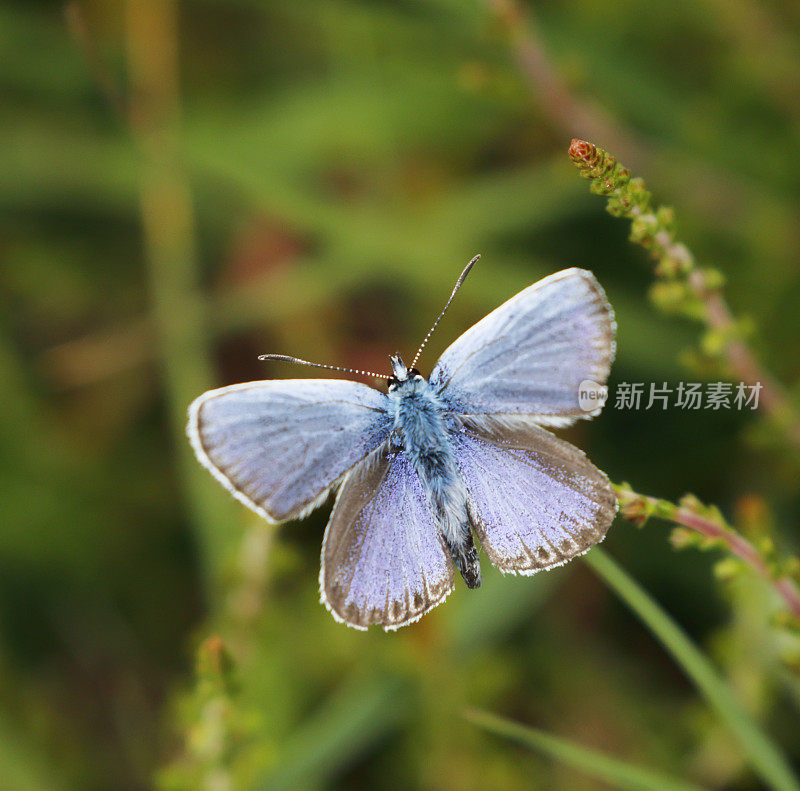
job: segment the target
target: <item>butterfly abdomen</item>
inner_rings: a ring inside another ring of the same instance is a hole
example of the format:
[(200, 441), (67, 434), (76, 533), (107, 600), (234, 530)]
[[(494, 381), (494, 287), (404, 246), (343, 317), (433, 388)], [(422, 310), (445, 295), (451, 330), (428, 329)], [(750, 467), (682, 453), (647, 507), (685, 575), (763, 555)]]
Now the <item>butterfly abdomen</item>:
[(394, 407), (394, 430), (402, 448), (419, 476), (429, 503), (436, 514), (439, 525), (454, 562), (470, 588), (479, 587), (481, 579), (478, 555), (470, 528), (465, 487), (457, 466), (444, 417), (443, 405), (433, 389), (425, 379), (420, 378), (403, 381), (391, 394)]

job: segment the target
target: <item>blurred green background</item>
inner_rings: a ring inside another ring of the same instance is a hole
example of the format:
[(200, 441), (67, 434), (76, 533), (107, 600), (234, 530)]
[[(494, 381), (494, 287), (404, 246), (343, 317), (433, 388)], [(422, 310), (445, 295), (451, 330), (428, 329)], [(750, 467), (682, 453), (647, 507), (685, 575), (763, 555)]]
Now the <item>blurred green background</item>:
[[(3, 791), (185, 789), (602, 789), (610, 786), (487, 734), (461, 717), (468, 705), (488, 709), (591, 747), (720, 789), (761, 789), (735, 743), (657, 642), (581, 562), (531, 578), (504, 578), (485, 567), (485, 587), (474, 593), (459, 585), (446, 604), (399, 634), (361, 633), (337, 625), (317, 600), (319, 549), (329, 505), (300, 523), (271, 528), (231, 500), (192, 458), (182, 432), (186, 405), (205, 388), (247, 380), (305, 374), (256, 357), (272, 351), (383, 372), (393, 351), (413, 352), (470, 256), (484, 254), (421, 360), (426, 372), (444, 346), (489, 310), (545, 274), (573, 265), (592, 269), (607, 290), (620, 324), (613, 382), (695, 380), (680, 360), (697, 339), (697, 327), (654, 311), (646, 296), (651, 277), (644, 253), (628, 244), (626, 223), (611, 219), (565, 156), (571, 136), (585, 137), (613, 152), (677, 210), (680, 232), (700, 260), (725, 271), (731, 306), (753, 319), (755, 350), (789, 388), (800, 379), (800, 165), (800, 6), (790, 0), (678, 0), (666, 4), (564, 0), (516, 6), (497, 0), (151, 0), (59, 2), (7, 0), (0, 5), (0, 321), (0, 787)], [(751, 412), (607, 411), (566, 434), (615, 480), (628, 480), (640, 491), (674, 499), (689, 489), (735, 518), (756, 512), (787, 550), (797, 549), (800, 467)], [(791, 758), (800, 763), (797, 687), (782, 668), (763, 586), (747, 578), (725, 587), (713, 580), (713, 556), (672, 550), (664, 524), (640, 531), (618, 520), (604, 545), (708, 651), (743, 701)], [(234, 665), (221, 682), (219, 637)]]

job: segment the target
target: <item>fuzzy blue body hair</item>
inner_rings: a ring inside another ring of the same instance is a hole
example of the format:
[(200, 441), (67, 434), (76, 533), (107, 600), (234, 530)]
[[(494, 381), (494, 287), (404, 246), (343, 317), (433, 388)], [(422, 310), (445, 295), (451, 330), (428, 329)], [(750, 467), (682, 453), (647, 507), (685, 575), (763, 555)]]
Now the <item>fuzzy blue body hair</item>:
[(393, 420), (393, 443), (396, 450), (406, 455), (420, 478), (429, 503), (437, 517), (438, 524), (455, 563), (469, 587), (479, 587), (481, 580), (479, 561), (471, 530), (467, 504), (467, 491), (457, 465), (450, 433), (461, 426), (449, 414), (449, 408), (429, 382), (414, 370), (406, 372), (404, 366), (395, 373), (405, 374), (405, 378), (399, 379), (389, 387), (390, 415)]

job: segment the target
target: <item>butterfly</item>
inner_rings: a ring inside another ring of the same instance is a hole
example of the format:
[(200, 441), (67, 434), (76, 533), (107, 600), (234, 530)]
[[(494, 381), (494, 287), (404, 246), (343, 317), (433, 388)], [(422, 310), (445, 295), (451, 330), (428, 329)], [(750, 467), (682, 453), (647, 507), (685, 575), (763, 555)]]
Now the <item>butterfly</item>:
[[(198, 459), (233, 496), (271, 523), (301, 518), (321, 504), (332, 490), (338, 490), (322, 543), (320, 598), (336, 620), (361, 630), (375, 624), (389, 631), (412, 623), (444, 600), (453, 589), (456, 568), (470, 589), (482, 584), (476, 536), (485, 555), (501, 572), (528, 575), (566, 563), (601, 541), (616, 513), (616, 498), (608, 478), (577, 448), (548, 431), (598, 414), (603, 405), (581, 409), (578, 386), (585, 380), (605, 384), (615, 351), (615, 320), (604, 292), (591, 272), (573, 268), (550, 275), (517, 294), (470, 328), (443, 352), (427, 380), (415, 366), (424, 347), (478, 257), (463, 270), (445, 306), (408, 367), (398, 354), (390, 358), (392, 373), (384, 375), (327, 365), (320, 367), (385, 378), (386, 392), (346, 379), (306, 379), (257, 381), (210, 390), (195, 400), (189, 408), (188, 435)], [(284, 355), (264, 355), (260, 358), (319, 365)]]

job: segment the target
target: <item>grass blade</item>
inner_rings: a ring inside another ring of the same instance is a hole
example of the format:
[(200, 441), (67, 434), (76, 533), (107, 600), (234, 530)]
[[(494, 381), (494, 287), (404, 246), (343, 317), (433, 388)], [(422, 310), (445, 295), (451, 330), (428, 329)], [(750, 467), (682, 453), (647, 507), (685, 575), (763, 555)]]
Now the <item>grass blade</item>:
[(783, 754), (733, 695), (729, 688), (708, 659), (694, 644), (686, 634), (637, 582), (608, 555), (596, 547), (584, 560), (640, 619), (671, 654), (700, 692), (717, 712), (739, 744), (754, 770), (768, 786), (776, 791), (800, 791), (800, 786)]
[(402, 693), (402, 686), (395, 680), (376, 678), (365, 680), (356, 676), (344, 683), (294, 734), (282, 752), (281, 764), (251, 787), (256, 791), (288, 791), (299, 788), (313, 788), (327, 783), (345, 766), (387, 734), (405, 714), (407, 696)]
[(550, 756), (574, 768), (624, 791), (703, 791), (701, 787), (689, 782), (674, 778), (646, 768), (610, 757), (605, 754), (579, 745), (541, 730), (529, 727), (483, 711), (470, 710), (465, 713), (466, 718), (475, 725), (491, 733), (507, 738), (533, 750)]

